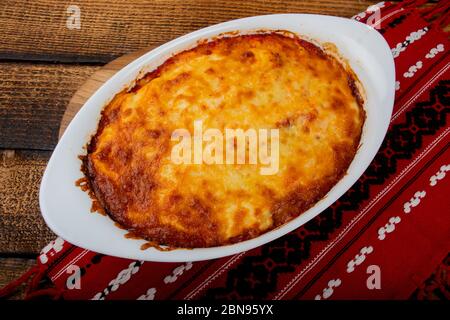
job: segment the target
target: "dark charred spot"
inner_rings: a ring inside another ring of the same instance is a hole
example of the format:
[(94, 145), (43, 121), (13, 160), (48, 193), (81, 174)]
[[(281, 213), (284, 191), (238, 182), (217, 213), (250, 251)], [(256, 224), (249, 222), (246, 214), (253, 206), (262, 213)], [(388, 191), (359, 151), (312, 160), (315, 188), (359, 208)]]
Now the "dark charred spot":
[(321, 59), (327, 59), (327, 54), (319, 47), (312, 43), (301, 39), (299, 40), (302, 47), (304, 48), (309, 52), (315, 55)]
[(256, 61), (255, 56), (253, 52), (251, 51), (245, 51), (241, 56), (241, 61), (245, 63), (252, 63)]
[(160, 76), (160, 68), (157, 69), (144, 75), (141, 79), (137, 80), (133, 87), (129, 88), (127, 92), (130, 93), (135, 93), (140, 89), (147, 83), (156, 78)]
[(302, 114), (302, 118), (306, 123), (310, 123), (317, 119), (317, 113), (315, 112), (308, 112), (310, 113)]
[(268, 198), (270, 198), (270, 199), (275, 197), (275, 193), (272, 189), (265, 187), (263, 187), (262, 192), (263, 196), (264, 196)]
[(111, 108), (108, 113), (107, 113), (103, 116), (107, 117), (107, 121), (108, 123), (113, 122), (118, 118), (119, 112), (119, 108)]
[(335, 95), (338, 96), (342, 96), (344, 94), (340, 88), (339, 87), (335, 87), (334, 90)]
[(241, 98), (248, 99), (252, 99), (255, 95), (254, 91), (250, 90), (244, 90), (242, 91), (238, 91), (237, 95), (239, 99), (243, 99)]
[(282, 67), (284, 63), (280, 54), (276, 52), (272, 52), (271, 61), (276, 68)]
[(254, 97), (255, 95), (254, 91), (250, 90), (246, 90), (243, 92), (243, 96), (250, 99)]
[(109, 143), (108, 145), (107, 145), (97, 153), (97, 156), (99, 160), (104, 161), (110, 158), (112, 147)]
[(361, 95), (356, 85), (355, 80), (352, 75), (348, 74), (347, 77), (347, 81), (353, 96), (354, 96), (358, 104), (358, 106), (362, 108), (364, 104), (364, 100)]
[(153, 129), (149, 130), (148, 129), (148, 134), (151, 138), (156, 139), (160, 137), (162, 133), (161, 130)]
[(182, 72), (184, 73), (181, 73), (174, 78), (170, 80), (168, 80), (166, 84), (170, 87), (175, 86), (180, 84), (185, 80), (189, 79), (191, 75), (191, 74), (187, 72)]
[(356, 125), (354, 121), (348, 120), (345, 127), (345, 132), (346, 136), (351, 138), (352, 137), (355, 135)]
[(169, 198), (169, 202), (172, 204), (175, 203), (179, 203), (183, 198), (183, 196), (179, 194), (175, 193), (174, 193), (172, 194), (171, 194)]
[(310, 112), (309, 113), (299, 114), (297, 113), (293, 115), (291, 115), (277, 122), (276, 122), (275, 126), (278, 128), (289, 127), (294, 125), (298, 118), (302, 121), (304, 125), (307, 125), (316, 119), (317, 117), (316, 113)]
[(281, 120), (276, 122), (275, 126), (277, 127), (275, 128), (280, 128), (289, 127), (293, 124), (293, 120), (292, 117), (287, 117)]
[(123, 116), (126, 117), (130, 116), (132, 112), (132, 110), (131, 109), (127, 109), (123, 112)]
[(355, 152), (355, 148), (351, 145), (347, 143), (337, 143), (332, 146), (334, 161), (335, 159), (334, 171), (336, 172), (334, 172), (336, 176), (341, 176), (344, 174), (353, 158)]
[(119, 148), (116, 152), (114, 156), (119, 162), (125, 165), (129, 163), (130, 162), (133, 155), (133, 154), (130, 149), (126, 148)]
[(331, 104), (331, 108), (334, 110), (340, 110), (344, 108), (345, 106), (345, 105), (344, 101), (340, 98), (339, 97), (335, 97), (332, 101)]

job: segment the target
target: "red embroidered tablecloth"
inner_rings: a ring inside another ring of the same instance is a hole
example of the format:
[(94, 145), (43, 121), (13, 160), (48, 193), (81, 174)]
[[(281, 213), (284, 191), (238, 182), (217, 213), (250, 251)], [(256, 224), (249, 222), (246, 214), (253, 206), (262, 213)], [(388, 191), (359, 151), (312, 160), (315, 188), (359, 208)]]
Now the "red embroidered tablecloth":
[[(450, 59), (448, 38), (441, 28), (449, 22), (449, 3), (442, 2), (435, 6), (418, 9), (424, 1), (410, 1), (405, 3), (381, 3), (354, 17), (358, 21), (373, 24), (385, 38), (392, 50), (396, 67), (396, 99), (389, 131), (379, 152), (367, 171), (344, 196), (313, 220), (282, 238), (250, 251), (221, 259), (190, 263), (158, 263), (129, 260), (107, 256), (77, 247), (59, 238), (43, 249), (36, 266), (21, 278), (0, 291), (0, 297), (9, 294), (17, 284), (31, 277), (28, 298), (44, 295), (67, 299), (292, 299), (403, 299), (425, 297), (429, 283), (445, 291), (450, 282), (447, 254), (450, 250), (450, 161), (448, 116), (450, 112)], [(449, 298), (447, 291), (442, 296)]]

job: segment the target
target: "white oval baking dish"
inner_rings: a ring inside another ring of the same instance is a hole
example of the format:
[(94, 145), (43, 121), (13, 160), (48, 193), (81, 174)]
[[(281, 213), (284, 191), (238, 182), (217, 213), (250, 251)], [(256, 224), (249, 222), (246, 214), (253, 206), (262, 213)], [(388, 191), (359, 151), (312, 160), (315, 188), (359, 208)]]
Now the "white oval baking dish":
[[(381, 35), (374, 29), (366, 25), (349, 19), (320, 15), (298, 14), (277, 14), (239, 19), (204, 28), (171, 41), (149, 52), (123, 68), (92, 95), (73, 119), (55, 149), (45, 171), (41, 185), (39, 198), (42, 214), (47, 224), (57, 235), (78, 246), (101, 253), (120, 257), (152, 261), (179, 262), (211, 259), (234, 254), (254, 248), (280, 237), (304, 224), (319, 214), (345, 193), (362, 174), (368, 166), (381, 145), (388, 127), (393, 107), (395, 87), (395, 72), (393, 58), (389, 47)], [(160, 251), (154, 248), (143, 250), (139, 248), (145, 241), (124, 238), (126, 231), (116, 227), (109, 217), (90, 213), (91, 200), (87, 194), (75, 186), (75, 181), (83, 176), (80, 170), (81, 162), (77, 156), (85, 153), (84, 147), (91, 136), (96, 130), (101, 110), (114, 95), (130, 84), (140, 75), (157, 67), (172, 55), (195, 45), (197, 41), (212, 38), (226, 32), (250, 33), (260, 30), (287, 30), (320, 44), (331, 42), (338, 48), (340, 55), (347, 60), (361, 82), (365, 90), (365, 108), (367, 117), (363, 130), (360, 147), (347, 173), (322, 200), (316, 203), (313, 207), (286, 224), (253, 239), (230, 245), (209, 248), (179, 249), (171, 251)]]

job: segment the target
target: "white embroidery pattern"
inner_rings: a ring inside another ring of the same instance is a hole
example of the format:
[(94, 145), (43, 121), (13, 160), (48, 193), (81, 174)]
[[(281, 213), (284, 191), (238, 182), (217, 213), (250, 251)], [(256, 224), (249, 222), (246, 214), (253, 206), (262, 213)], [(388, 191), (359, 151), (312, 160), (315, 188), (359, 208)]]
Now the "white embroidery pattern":
[(192, 268), (192, 262), (188, 262), (184, 264), (179, 266), (173, 270), (172, 275), (169, 275), (164, 278), (164, 283), (166, 283), (166, 284), (175, 282), (178, 278), (180, 276), (186, 271)]
[(156, 292), (157, 292), (156, 288), (149, 288), (146, 293), (137, 298), (137, 300), (154, 300)]
[(426, 195), (426, 192), (424, 191), (417, 191), (414, 195), (408, 202), (404, 203), (404, 213), (410, 213), (412, 207), (416, 207), (420, 202), (422, 197), (423, 199)]
[(395, 89), (397, 92), (400, 88), (400, 83), (401, 82), (397, 81), (395, 83)]
[(391, 217), (386, 225), (378, 230), (378, 238), (379, 240), (383, 240), (386, 238), (386, 234), (389, 233), (393, 232), (395, 229), (395, 225), (399, 223), (400, 223), (401, 219), (399, 216), (394, 216), (396, 217)]
[[(355, 266), (362, 264), (365, 260), (367, 255), (373, 252), (374, 250), (372, 246), (366, 246), (361, 249), (359, 254), (356, 255), (354, 259), (350, 260), (347, 265), (347, 273), (351, 273), (355, 270)], [(386, 225), (378, 230), (378, 236), (379, 240), (383, 240), (386, 238), (386, 234), (393, 232), (396, 227), (395, 225), (401, 223), (401, 218), (398, 216), (391, 217)], [(318, 294), (315, 296), (315, 300), (328, 299), (334, 292), (334, 288), (335, 288), (341, 285), (342, 282), (340, 278), (328, 281), (328, 287), (323, 289), (322, 295)], [(414, 195), (408, 202), (404, 203), (404, 212), (407, 213), (411, 212), (411, 208), (417, 206), (426, 195), (426, 191), (417, 191)], [(434, 186), (446, 176), (446, 172), (450, 171), (450, 164), (445, 164), (440, 167), (438, 172), (430, 177), (430, 186)]]
[[(392, 115), (390, 123), (394, 122), (404, 111), (422, 95), (426, 90), (450, 68), (450, 62), (449, 62), (438, 72), (430, 79), (405, 103), (395, 112)], [(439, 137), (438, 135), (438, 139), (440, 139), (441, 135), (446, 135), (449, 128), (447, 128)]]
[(58, 237), (56, 239), (52, 241), (46, 246), (41, 250), (40, 254), (39, 259), (42, 264), (44, 264), (48, 262), (48, 258), (53, 256), (57, 253), (61, 251), (63, 248), (64, 241), (62, 238)]
[(328, 299), (334, 292), (334, 288), (336, 288), (340, 286), (342, 282), (341, 281), (338, 277), (338, 279), (328, 281), (328, 287), (323, 289), (323, 291), (322, 295), (318, 294), (317, 296), (316, 294), (315, 300)]
[(443, 179), (446, 175), (446, 172), (450, 171), (450, 164), (446, 164), (448, 165), (442, 165), (437, 173), (430, 177), (430, 186), (436, 186), (439, 181)]
[(350, 260), (347, 265), (347, 273), (350, 273), (354, 271), (356, 266), (357, 266), (364, 262), (366, 258), (366, 255), (371, 254), (373, 251), (373, 247), (371, 246), (364, 246), (360, 251), (360, 253), (356, 254), (354, 259)]
[(385, 7), (385, 2), (379, 2), (379, 3), (372, 5), (367, 8), (365, 12), (363, 12), (359, 13), (351, 18), (358, 21), (362, 19), (368, 14), (372, 13), (384, 7)]
[(145, 261), (134, 261), (125, 269), (119, 272), (119, 273), (116, 278), (112, 280), (109, 284), (107, 288), (106, 288), (102, 291), (97, 293), (92, 299), (93, 300), (104, 300), (107, 295), (111, 292), (115, 291), (123, 284), (130, 280), (131, 276), (139, 271), (140, 265), (141, 267), (144, 262)]
[(444, 45), (442, 44), (438, 44), (436, 47), (431, 49), (429, 53), (427, 53), (425, 57), (428, 59), (431, 59), (435, 57), (439, 52), (443, 52), (444, 50)]
[(408, 45), (418, 40), (429, 31), (428, 27), (424, 27), (424, 28), (410, 33), (406, 38), (406, 40), (400, 43), (397, 43), (396, 47), (390, 49), (394, 58), (397, 58), (400, 54), (401, 52), (405, 51)]
[(406, 78), (409, 78), (413, 77), (416, 72), (420, 69), (421, 69), (423, 65), (422, 61), (417, 61), (416, 64), (409, 67), (408, 72), (406, 72), (402, 75)]
[(360, 12), (362, 13), (358, 13), (358, 14), (353, 16), (352, 18), (351, 16), (351, 19), (356, 20), (358, 21), (362, 19), (366, 16), (366, 12)]

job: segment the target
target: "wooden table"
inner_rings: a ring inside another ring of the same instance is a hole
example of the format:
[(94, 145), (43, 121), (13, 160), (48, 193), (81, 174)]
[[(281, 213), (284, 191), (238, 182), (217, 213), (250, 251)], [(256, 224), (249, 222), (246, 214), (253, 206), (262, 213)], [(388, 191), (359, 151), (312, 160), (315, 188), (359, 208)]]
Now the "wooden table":
[[(253, 1), (155, 0), (151, 1), (127, 0), (89, 0), (77, 1), (43, 0), (30, 3), (13, 0), (1, 0), (0, 5), (0, 228), (0, 287), (16, 278), (33, 264), (40, 249), (55, 237), (45, 224), (41, 216), (38, 201), (39, 183), (47, 162), (57, 142), (60, 122), (66, 106), (72, 95), (87, 78), (102, 66), (117, 57), (145, 47), (162, 43), (199, 28), (232, 19), (249, 16), (274, 13), (315, 13), (350, 17), (379, 1), (353, 0), (301, 1), (263, 0)], [(67, 12), (68, 5), (77, 4), (81, 14), (81, 29), (68, 29), (66, 20), (73, 14)], [(23, 294), (19, 292), (14, 298), (20, 298)]]

